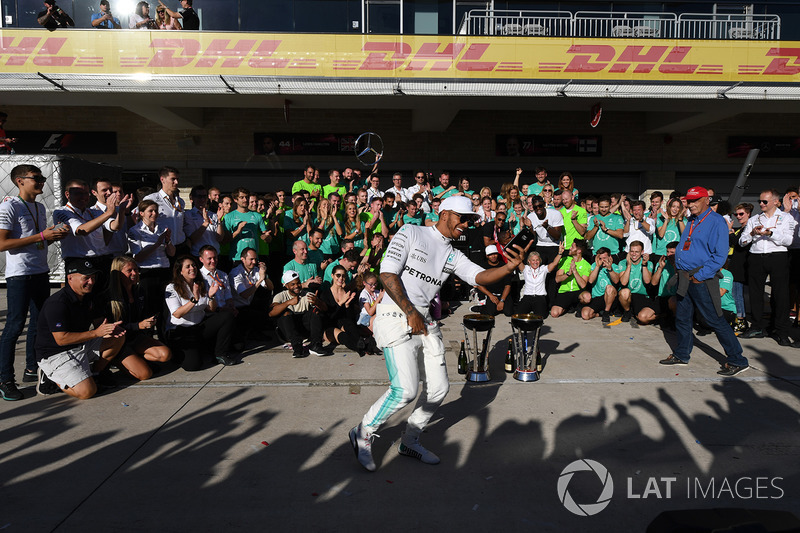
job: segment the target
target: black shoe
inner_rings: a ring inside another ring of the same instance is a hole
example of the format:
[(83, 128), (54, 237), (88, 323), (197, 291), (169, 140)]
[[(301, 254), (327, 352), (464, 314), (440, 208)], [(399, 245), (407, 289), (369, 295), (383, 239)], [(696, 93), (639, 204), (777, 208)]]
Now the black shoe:
[(739, 336), (742, 338), (748, 339), (757, 338), (762, 338), (766, 337), (766, 332), (762, 329), (757, 329), (751, 328), (746, 331)]
[(630, 310), (626, 311), (625, 311), (622, 316), (621, 319), (622, 322), (629, 322), (632, 316), (632, 314)]
[(55, 394), (61, 392), (61, 390), (56, 383), (49, 379), (44, 373), (41, 369), (38, 369), (36, 392), (41, 395), (50, 395)]
[(699, 336), (705, 336), (710, 334), (713, 330), (705, 328), (699, 327), (698, 327), (696, 331), (696, 335)]
[(603, 311), (601, 315), (601, 323), (606, 324), (610, 323), (610, 315), (609, 311)]
[(299, 345), (293, 346), (293, 352), (292, 357), (295, 358), (303, 358), (308, 356), (308, 354), (305, 350), (305, 349), (302, 345)]
[(217, 362), (225, 366), (232, 366), (237, 364), (237, 359), (233, 356), (222, 354), (224, 355), (219, 355), (215, 358)]
[(575, 311), (575, 317), (578, 318), (582, 318), (582, 308), (580, 308)]
[(245, 347), (245, 343), (243, 342), (237, 342), (232, 344), (232, 347), (233, 351), (237, 352), (241, 352), (243, 351)]
[(334, 352), (329, 348), (323, 347), (321, 343), (316, 345), (311, 345), (309, 349), (310, 354), (315, 355), (319, 357), (332, 356)]
[(25, 369), (24, 372), (22, 381), (26, 383), (33, 383), (38, 381), (38, 375), (37, 370), (31, 370)]
[(659, 361), (659, 364), (668, 366), (673, 365), (688, 365), (688, 362), (680, 359), (671, 354), (665, 359)]
[(15, 401), (23, 399), (24, 397), (23, 393), (19, 391), (14, 381), (14, 380), (0, 383), (0, 396), (2, 396), (2, 399), (8, 401)]
[(739, 373), (746, 371), (750, 366), (737, 366), (726, 363), (716, 374), (728, 377), (737, 375)]

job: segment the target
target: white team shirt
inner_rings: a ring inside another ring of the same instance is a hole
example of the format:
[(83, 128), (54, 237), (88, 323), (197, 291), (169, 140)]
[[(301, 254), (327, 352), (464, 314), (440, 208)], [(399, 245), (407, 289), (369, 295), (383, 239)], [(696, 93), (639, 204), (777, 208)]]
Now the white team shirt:
[[(740, 236), (739, 242), (742, 246), (752, 243), (749, 252), (755, 254), (764, 254), (776, 252), (786, 252), (793, 241), (797, 224), (794, 218), (789, 214), (776, 209), (771, 218), (763, 212), (749, 219)], [(754, 236), (750, 233), (757, 225), (772, 231), (773, 235), (762, 235)]]
[(160, 226), (171, 229), (171, 240), (174, 245), (180, 245), (185, 241), (186, 237), (184, 230), (184, 217), (185, 203), (183, 199), (176, 195), (177, 202), (173, 203), (162, 189), (145, 197), (144, 199), (154, 201), (158, 204), (159, 214), (157, 221)]
[[(38, 234), (47, 228), (46, 221), (46, 207), (39, 202), (26, 202), (17, 197), (8, 197), (0, 205), (0, 229), (10, 231), (9, 238), (16, 239), (27, 237)], [(42, 249), (35, 243), (24, 247), (7, 250), (5, 254), (6, 261), (4, 274), (6, 278), (24, 275), (33, 275), (50, 272), (47, 262), (47, 241), (44, 241)]]
[[(209, 225), (198, 240), (191, 242), (191, 246), (190, 251), (193, 256), (199, 256), (201, 248), (206, 245), (212, 245), (219, 254), (220, 249), (220, 245), (217, 239), (217, 230), (219, 223), (215, 213), (208, 212), (208, 217), (210, 221)], [(198, 208), (194, 208), (185, 212), (184, 217), (185, 233), (187, 238), (191, 236), (204, 222), (202, 213)]]
[(166, 303), (169, 310), (168, 321), (167, 319), (166, 330), (171, 330), (178, 326), (190, 326), (200, 324), (205, 317), (205, 312), (209, 302), (207, 296), (201, 296), (198, 301), (192, 309), (180, 318), (173, 317), (173, 314), (176, 310), (191, 301), (181, 297), (174, 288), (174, 284), (171, 283), (167, 285), (165, 292)]
[[(255, 295), (254, 293), (248, 298), (241, 297), (241, 293), (247, 290), (257, 282), (258, 278), (258, 269), (254, 268), (249, 272), (240, 264), (232, 270), (229, 275), (229, 283), (233, 297), (235, 307), (239, 308), (250, 305)], [(266, 279), (260, 286), (266, 287)]]
[[(82, 211), (68, 203), (62, 208), (53, 211), (54, 224), (64, 223), (70, 227), (70, 233), (60, 241), (61, 246), (62, 258), (103, 256), (107, 254), (102, 226), (84, 236), (76, 236), (76, 231), (82, 225), (100, 215), (88, 208)], [(110, 220), (104, 223), (105, 229), (110, 229)]]
[[(135, 256), (145, 248), (155, 243), (158, 239), (167, 229), (157, 225), (152, 232), (143, 222), (140, 222), (128, 232), (128, 236), (131, 254)], [(166, 254), (166, 243), (161, 243), (156, 250), (143, 260), (137, 260), (139, 267), (143, 269), (150, 268), (169, 268), (169, 259)]]
[[(128, 253), (128, 241), (127, 237), (128, 225), (127, 217), (122, 217), (121, 221), (122, 225), (118, 231), (112, 231), (110, 226), (113, 216), (104, 223), (104, 227), (111, 232), (111, 236), (109, 242), (105, 245), (106, 253), (115, 257), (121, 255)], [(90, 210), (94, 216), (99, 216), (105, 213), (107, 207), (98, 201)]]
[(552, 247), (559, 245), (559, 241), (554, 240), (542, 225), (546, 219), (548, 223), (548, 227), (564, 227), (563, 218), (560, 212), (554, 209), (545, 209), (545, 219), (539, 219), (535, 212), (531, 212), (528, 216), (532, 223), (532, 228), (537, 236), (537, 246)]
[(219, 307), (224, 307), (233, 297), (230, 287), (229, 277), (226, 273), (218, 269), (216, 269), (213, 273), (205, 267), (201, 267), (200, 271), (204, 279), (207, 292), (216, 281), (219, 285), (219, 288), (213, 297), (216, 301)]
[(453, 272), (469, 285), (476, 285), (475, 277), (485, 269), (472, 262), (460, 251), (453, 248), (450, 239), (446, 238), (433, 226), (403, 225), (391, 240), (381, 263), (381, 273), (391, 273), (399, 275), (411, 303), (418, 307), (427, 307)]
[(524, 283), (522, 291), (523, 296), (543, 295), (547, 294), (545, 282), (548, 272), (548, 265), (542, 264), (537, 269), (533, 269), (530, 265), (526, 265), (523, 271)]
[(650, 232), (648, 232), (642, 227), (642, 222), (638, 221), (632, 217), (630, 220), (629, 229), (629, 233), (623, 235), (626, 239), (624, 250), (628, 252), (630, 244), (635, 241), (641, 241), (643, 244), (643, 254), (652, 254), (652, 235), (655, 228), (655, 222), (649, 218), (644, 221), (650, 225)]

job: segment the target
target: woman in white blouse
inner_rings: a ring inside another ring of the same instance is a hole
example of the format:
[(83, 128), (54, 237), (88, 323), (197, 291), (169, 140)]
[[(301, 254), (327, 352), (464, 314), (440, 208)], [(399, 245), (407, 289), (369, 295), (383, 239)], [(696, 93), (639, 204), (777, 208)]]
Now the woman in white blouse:
[(143, 200), (138, 206), (140, 222), (128, 231), (128, 236), (130, 251), (140, 268), (140, 288), (144, 294), (145, 304), (144, 312), (146, 316), (152, 316), (160, 312), (162, 308), (162, 297), (164, 289), (171, 276), (169, 257), (175, 256), (175, 247), (171, 241), (171, 232), (169, 228), (161, 227), (156, 224), (159, 212), (158, 205), (153, 200)]
[(531, 313), (543, 317), (548, 317), (546, 276), (556, 268), (564, 253), (564, 245), (562, 241), (559, 246), (559, 252), (551, 263), (547, 265), (542, 264), (542, 259), (539, 253), (534, 251), (529, 254), (527, 264), (523, 263), (518, 266), (519, 270), (523, 272), (524, 282), (522, 293), (522, 297), (515, 311), (520, 314)]
[(220, 288), (216, 281), (207, 291), (197, 261), (192, 256), (182, 256), (177, 259), (173, 268), (172, 283), (166, 286), (165, 297), (169, 314), (165, 321), (167, 344), (186, 371), (196, 371), (202, 368), (206, 352), (213, 348), (213, 356), (220, 363), (226, 366), (234, 365), (237, 361), (231, 354), (232, 339), (234, 324), (234, 314), (226, 309), (218, 309), (214, 296)]

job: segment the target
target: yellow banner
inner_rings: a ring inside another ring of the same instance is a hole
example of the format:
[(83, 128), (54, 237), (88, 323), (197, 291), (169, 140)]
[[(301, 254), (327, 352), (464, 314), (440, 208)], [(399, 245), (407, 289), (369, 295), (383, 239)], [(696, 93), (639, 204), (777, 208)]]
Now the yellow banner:
[(220, 33), (92, 30), (5, 30), (0, 30), (0, 73), (134, 74), (227, 75), (347, 78), (405, 78), (483, 80), (530, 80), (563, 79), (584, 80), (712, 82), (800, 82), (800, 42), (728, 41), (701, 41), (653, 39), (580, 39), (536, 37), (420, 36)]

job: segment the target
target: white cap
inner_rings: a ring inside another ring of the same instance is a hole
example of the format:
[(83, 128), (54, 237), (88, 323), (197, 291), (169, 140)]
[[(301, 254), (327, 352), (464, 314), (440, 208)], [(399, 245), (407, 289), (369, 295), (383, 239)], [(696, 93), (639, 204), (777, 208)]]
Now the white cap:
[(496, 246), (497, 245), (490, 245), (485, 248), (485, 255), (498, 254), (499, 252)]
[(478, 214), (474, 212), (471, 199), (464, 196), (450, 196), (441, 202), (439, 209), (440, 212), (448, 210), (461, 214), (478, 216)]
[(283, 285), (285, 285), (292, 281), (292, 280), (299, 279), (299, 275), (296, 271), (290, 270), (283, 272), (281, 280)]

